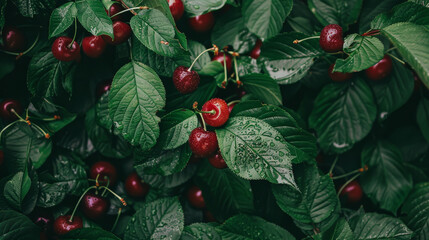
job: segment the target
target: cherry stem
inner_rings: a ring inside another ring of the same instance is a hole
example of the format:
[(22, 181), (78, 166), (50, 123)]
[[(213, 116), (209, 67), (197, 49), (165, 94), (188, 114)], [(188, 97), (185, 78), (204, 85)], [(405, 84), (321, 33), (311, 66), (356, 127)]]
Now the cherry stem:
[(334, 180), (340, 179), (346, 177), (347, 177), (356, 173), (359, 173), (364, 171), (364, 168), (361, 168), (354, 170), (350, 172), (339, 176), (333, 177), (331, 178)]
[(238, 71), (238, 67), (237, 63), (236, 56), (233, 55), (234, 67), (235, 68), (236, 82), (238, 86), (242, 85), (241, 80), (240, 82)]
[(9, 124), (1, 130), (0, 135), (0, 141), (2, 136), (2, 135), (4, 131), (13, 125), (18, 122), (22, 122), (19, 120), (17, 121), (15, 121)]
[(16, 59), (18, 59), (22, 56), (26, 54), (32, 50), (36, 45), (38, 42), (40, 37), (40, 33), (38, 32), (35, 40), (29, 48), (23, 52), (19, 53), (6, 51), (4, 50), (0, 50), (0, 52), (1, 52), (11, 55), (17, 56)]
[(124, 199), (117, 194), (113, 191), (107, 187), (106, 186), (102, 186), (99, 188), (103, 188), (110, 192), (112, 194), (118, 199), (119, 199), (124, 206), (127, 206), (127, 204)]
[(308, 37), (303, 39), (297, 40), (299, 39), (294, 40), (293, 43), (296, 44), (300, 43), (304, 41), (312, 39), (317, 39), (321, 37), (319, 36), (311, 36), (313, 37)]
[(118, 213), (116, 217), (115, 221), (111, 229), (111, 232), (113, 232), (117, 225), (117, 224), (122, 212), (122, 208), (119, 208)]
[(329, 173), (330, 178), (332, 175), (333, 169), (334, 169), (336, 164), (337, 164), (339, 157), (339, 155), (336, 155), (335, 159), (333, 163), (330, 168)]
[(227, 67), (226, 60), (226, 55), (224, 52), (223, 59), (224, 75), (224, 79), (222, 83), (222, 88), (226, 88), (226, 86), (228, 79)]
[(361, 35), (362, 36), (371, 36), (378, 35), (380, 32), (380, 30), (370, 30)]
[(385, 53), (403, 65), (407, 64), (402, 60), (393, 55), (389, 53)]
[(342, 186), (339, 190), (337, 194), (337, 197), (339, 197), (341, 192), (343, 191), (345, 187), (353, 181), (363, 173), (361, 172), (360, 172), (354, 176), (345, 183)]
[(385, 52), (387, 53), (397, 49), (397, 47), (393, 47), (389, 49)]
[(236, 104), (241, 102), (241, 100), (236, 100), (229, 102), (227, 105), (229, 106), (233, 104)]
[[(108, 178), (107, 177), (107, 182), (106, 187), (109, 187), (110, 183), (110, 179)], [(104, 189), (103, 193), (100, 195), (105, 196), (106, 192), (106, 189)]]
[(74, 21), (75, 25), (74, 34), (73, 38), (71, 42), (68, 46), (69, 49), (71, 49), (76, 38), (77, 32), (77, 19), (75, 16)]
[[(140, 7), (136, 7), (128, 8), (117, 13), (109, 17), (112, 18), (113, 18), (117, 16), (126, 12), (136, 10), (141, 10), (148, 9), (150, 8), (146, 6), (142, 6)], [(109, 11), (110, 13), (110, 10)]]
[(191, 65), (188, 69), (188, 70), (186, 71), (191, 72), (192, 69), (194, 65), (201, 56), (205, 53), (211, 51), (215, 51), (215, 47), (207, 49), (202, 52), (196, 57)]
[[(129, 7), (122, 1), (124, 0), (120, 0), (121, 4), (126, 8), (129, 9)], [(133, 15), (137, 15), (137, 13), (135, 11), (131, 10), (131, 11)], [(109, 10), (110, 12), (110, 9)]]
[(90, 187), (84, 191), (84, 192), (79, 199), (70, 217), (69, 222), (73, 222), (73, 218), (81, 201), (85, 195), (88, 191), (94, 188), (96, 188), (96, 186), (92, 186)]
[(204, 130), (207, 131), (206, 125), (204, 119), (201, 112), (200, 114), (199, 112), (199, 116), (200, 116), (203, 127)]

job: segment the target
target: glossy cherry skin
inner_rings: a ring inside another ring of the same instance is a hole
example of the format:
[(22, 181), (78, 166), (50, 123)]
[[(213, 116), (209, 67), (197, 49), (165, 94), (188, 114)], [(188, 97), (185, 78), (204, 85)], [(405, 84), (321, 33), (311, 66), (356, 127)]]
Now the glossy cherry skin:
[(143, 182), (136, 172), (133, 172), (126, 178), (125, 183), (125, 189), (128, 195), (132, 197), (139, 198), (145, 197), (149, 191), (150, 186), (146, 183)]
[(100, 196), (93, 193), (86, 193), (83, 198), (81, 203), (81, 207), (82, 211), (85, 215), (87, 217), (90, 219), (95, 220), (99, 219), (104, 216), (104, 215), (107, 211), (108, 210), (109, 204), (108, 200)]
[(383, 59), (378, 62), (378, 63), (367, 69), (365, 71), (366, 76), (371, 80), (377, 81), (378, 80), (384, 79), (386, 77), (391, 73), (392, 69), (392, 59), (387, 55), (385, 55)]
[(74, 216), (72, 222), (69, 221), (70, 217), (70, 215), (65, 215), (63, 216), (59, 216), (55, 221), (53, 225), (54, 232), (58, 235), (63, 235), (73, 230), (83, 228), (83, 224), (82, 219), (78, 216)]
[(215, 20), (213, 15), (212, 12), (210, 12), (205, 14), (194, 17), (189, 19), (189, 23), (192, 29), (197, 32), (206, 32), (210, 30), (214, 25)]
[(106, 35), (102, 35), (102, 37), (106, 43), (110, 44), (111, 45), (118, 45), (123, 43), (127, 41), (130, 37), (132, 33), (132, 31), (130, 25), (121, 21), (117, 21), (113, 23), (113, 29), (114, 37), (113, 41), (111, 37)]
[(194, 70), (188, 71), (189, 68), (182, 66), (178, 66), (173, 73), (173, 82), (176, 88), (180, 93), (185, 94), (190, 93), (194, 91), (198, 88), (200, 82), (200, 78), (197, 72), (193, 71)]
[(328, 72), (330, 78), (335, 82), (343, 82), (347, 80), (352, 78), (353, 74), (351, 73), (345, 73), (337, 72), (333, 72), (334, 66), (336, 64), (331, 64), (333, 65), (330, 65)]
[(69, 47), (69, 46), (72, 41), (72, 39), (68, 37), (62, 36), (64, 37), (58, 37), (54, 42), (51, 49), (54, 56), (56, 58), (61, 61), (70, 61), (77, 60), (80, 56), (80, 48), (79, 44), (75, 41), (73, 43), (71, 47)]
[(348, 203), (353, 204), (360, 203), (361, 200), (363, 195), (362, 189), (360, 185), (357, 181), (353, 181), (347, 185), (342, 191), (340, 194), (340, 196), (342, 196), (346, 197)]
[(26, 44), (26, 39), (23, 33), (17, 28), (10, 26), (5, 26), (2, 31), (2, 35), (3, 45), (4, 50), (12, 52), (20, 52), (24, 50), (25, 50)]
[[(124, 10), (125, 10), (123, 6), (122, 5), (118, 3), (115, 3), (111, 5), (110, 10), (108, 13), (108, 16), (112, 16)], [(113, 21), (123, 21), (124, 19), (124, 14), (127, 14), (125, 13), (118, 15), (110, 19)]]
[(82, 48), (84, 53), (88, 56), (92, 58), (98, 58), (104, 51), (106, 47), (106, 43), (101, 36), (87, 36), (89, 37), (85, 37), (82, 42)]
[(97, 85), (96, 94), (97, 98), (99, 98), (105, 93), (109, 91), (110, 91), (112, 81), (111, 80), (107, 80), (102, 82)]
[(226, 60), (227, 71), (230, 72), (232, 71), (232, 58), (229, 54), (219, 53), (218, 55), (213, 57), (212, 60), (212, 61), (216, 61), (220, 62), (224, 67), (224, 63)]
[(216, 168), (221, 169), (227, 168), (227, 165), (222, 156), (219, 150), (218, 149), (217, 153), (216, 153), (210, 157), (209, 158), (209, 162), (212, 166)]
[(0, 104), (0, 117), (5, 120), (8, 121), (12, 121), (17, 119), (17, 116), (12, 112), (12, 108), (18, 115), (22, 114), (23, 110), (21, 105), (17, 100), (11, 99), (4, 99)]
[(261, 51), (262, 43), (261, 39), (258, 39), (256, 42), (254, 47), (250, 53), (251, 58), (256, 59), (258, 59), (260, 55)]
[(208, 112), (213, 111), (216, 113), (204, 113), (202, 114), (205, 122), (209, 125), (214, 127), (218, 127), (221, 126), (226, 123), (229, 118), (229, 116), (230, 112), (227, 104), (223, 99), (215, 98), (208, 101), (203, 105), (202, 110), (204, 112)]
[(206, 157), (210, 157), (218, 148), (218, 146), (217, 137), (215, 132), (207, 131), (200, 127), (194, 129), (191, 133), (189, 137), (189, 144), (192, 152), (197, 155), (204, 158)]
[(202, 192), (200, 188), (196, 186), (193, 186), (189, 188), (187, 192), (187, 198), (191, 206), (195, 207), (196, 208), (201, 209), (205, 208), (205, 202), (203, 197)]
[(331, 24), (326, 26), (322, 29), (320, 36), (319, 43), (322, 49), (327, 52), (337, 52), (342, 50), (344, 42), (343, 35), (342, 27), (336, 24)]
[(105, 161), (100, 161), (93, 164), (90, 170), (90, 174), (89, 174), (91, 179), (96, 179), (98, 174), (99, 175), (98, 180), (101, 186), (102, 185), (106, 185), (107, 183), (107, 179), (109, 179), (109, 186), (111, 186), (115, 184), (117, 179), (117, 171), (115, 167), (110, 163)]
[(170, 11), (173, 17), (176, 22), (183, 16), (184, 10), (184, 6), (182, 1), (180, 0), (168, 0), (168, 4), (169, 4)]

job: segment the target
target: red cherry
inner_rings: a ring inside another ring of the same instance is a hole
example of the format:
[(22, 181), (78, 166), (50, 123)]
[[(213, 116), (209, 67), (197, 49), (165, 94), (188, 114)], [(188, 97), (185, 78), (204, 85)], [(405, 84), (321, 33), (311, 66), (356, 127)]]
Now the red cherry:
[(70, 46), (72, 39), (68, 37), (62, 36), (63, 37), (58, 37), (54, 42), (51, 49), (54, 56), (56, 58), (61, 61), (70, 61), (77, 60), (80, 56), (80, 49), (79, 45), (75, 40), (73, 43), (71, 47)]
[(130, 38), (132, 31), (130, 25), (121, 21), (117, 21), (113, 23), (113, 27), (114, 39), (107, 35), (102, 35), (102, 37), (106, 43), (110, 44), (111, 45), (117, 45), (121, 44), (125, 42)]
[(229, 118), (229, 109), (227, 104), (223, 99), (215, 98), (208, 101), (203, 105), (202, 110), (204, 112), (208, 112), (213, 111), (216, 113), (204, 113), (202, 114), (205, 122), (209, 125), (214, 127), (218, 127), (221, 126), (226, 123), (226, 122)]
[(109, 206), (107, 199), (92, 193), (86, 193), (83, 198), (81, 204), (82, 210), (86, 217), (90, 219), (95, 220), (99, 219), (104, 216), (104, 215), (107, 211)]
[(237, 103), (233, 103), (229, 105), (228, 106), (228, 111), (231, 113), (233, 109)]
[(17, 116), (12, 112), (12, 108), (18, 115), (22, 114), (23, 110), (20, 103), (16, 100), (12, 99), (4, 99), (0, 104), (0, 117), (5, 120), (8, 121), (12, 121), (17, 119)]
[(2, 31), (3, 46), (4, 50), (12, 52), (20, 52), (24, 50), (26, 46), (26, 39), (23, 33), (18, 29), (14, 27), (10, 26), (5, 26)]
[(111, 80), (107, 80), (102, 82), (97, 85), (96, 94), (97, 98), (100, 98), (102, 95), (110, 90), (112, 81)]
[(194, 70), (188, 71), (188, 67), (180, 66), (175, 69), (175, 70), (173, 74), (173, 82), (176, 88), (180, 93), (185, 94), (190, 93), (194, 91), (198, 88), (200, 82), (200, 78), (197, 72), (193, 71)]
[(226, 61), (227, 71), (230, 72), (232, 71), (232, 58), (229, 54), (219, 53), (218, 55), (213, 57), (212, 60), (212, 61), (216, 61), (220, 62), (224, 67), (224, 63), (226, 59)]
[(194, 17), (189, 19), (189, 23), (192, 29), (197, 32), (206, 32), (210, 30), (214, 25), (214, 17), (212, 13), (213, 12), (210, 12), (208, 13)]
[(337, 52), (342, 50), (344, 42), (343, 37), (342, 27), (336, 24), (331, 24), (324, 27), (321, 32), (319, 42), (320, 46), (324, 51), (329, 52)]
[(334, 66), (336, 64), (331, 64), (329, 68), (328, 73), (331, 79), (335, 82), (343, 82), (347, 80), (352, 78), (353, 74), (351, 73), (345, 73), (337, 72), (333, 72)]
[(201, 189), (196, 186), (193, 186), (189, 188), (187, 192), (187, 198), (189, 202), (191, 205), (192, 206), (196, 208), (201, 209), (205, 208), (205, 202), (202, 193)]
[[(125, 10), (123, 6), (121, 4), (115, 3), (111, 5), (110, 10), (109, 12), (105, 11), (108, 13), (108, 16), (112, 16), (124, 10)], [(118, 15), (110, 19), (113, 21), (123, 21), (124, 19), (124, 15), (125, 13)]]
[(352, 181), (344, 188), (340, 194), (340, 196), (346, 197), (348, 203), (355, 204), (360, 202), (362, 198), (363, 192), (362, 194), (362, 189), (360, 185), (357, 181)]
[(4, 153), (1, 149), (0, 151), (0, 167), (1, 167), (4, 161)]
[(117, 173), (116, 169), (111, 163), (104, 161), (100, 161), (93, 164), (90, 170), (90, 178), (95, 179), (97, 178), (97, 175), (99, 175), (98, 180), (101, 183), (103, 183), (107, 185), (107, 179), (109, 179), (109, 184), (110, 186), (115, 184), (117, 179)]
[(194, 129), (191, 133), (189, 137), (189, 144), (192, 152), (197, 155), (204, 158), (209, 157), (218, 149), (218, 145), (217, 138), (215, 133), (210, 131), (207, 131), (200, 127)]
[(51, 213), (48, 209), (44, 208), (35, 208), (35, 209), (30, 215), (31, 220), (45, 232), (46, 232), (51, 229), (51, 225), (52, 225), (54, 221), (53, 217)]
[(209, 158), (209, 162), (212, 166), (216, 168), (221, 169), (227, 168), (227, 165), (222, 156), (219, 150), (218, 149), (217, 153), (210, 157)]
[(258, 39), (255, 44), (255, 45), (250, 54), (250, 56), (254, 59), (258, 59), (260, 55), (262, 44), (262, 43), (261, 39)]
[(170, 11), (173, 17), (176, 22), (181, 18), (184, 12), (184, 6), (181, 0), (168, 0), (168, 4), (169, 4)]
[(125, 183), (125, 189), (128, 195), (132, 197), (139, 198), (146, 196), (148, 192), (150, 187), (148, 184), (143, 182), (136, 172), (133, 172), (126, 178)]
[(82, 220), (79, 216), (75, 216), (73, 217), (73, 221), (70, 222), (69, 219), (70, 219), (70, 215), (65, 215), (63, 216), (59, 216), (55, 221), (53, 226), (54, 232), (58, 235), (63, 235), (73, 230), (83, 228), (83, 224)]
[(88, 36), (90, 37), (85, 37), (82, 42), (82, 48), (84, 53), (88, 56), (92, 58), (98, 58), (104, 51), (106, 47), (106, 43), (101, 36)]
[(383, 79), (389, 75), (391, 73), (392, 69), (392, 59), (387, 55), (385, 55), (383, 59), (381, 59), (378, 63), (371, 67), (365, 70), (366, 76), (370, 79), (375, 81)]

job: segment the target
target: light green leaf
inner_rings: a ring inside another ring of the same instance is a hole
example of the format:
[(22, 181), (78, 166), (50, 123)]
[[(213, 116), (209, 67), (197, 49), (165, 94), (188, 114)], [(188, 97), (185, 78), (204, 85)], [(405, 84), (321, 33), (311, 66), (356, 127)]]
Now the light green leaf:
[(76, 6), (74, 2), (68, 2), (57, 8), (51, 13), (49, 24), (49, 38), (51, 38), (57, 36), (61, 34), (71, 26), (75, 17), (77, 16), (77, 11)]
[(337, 24), (341, 26), (345, 29), (348, 29), (348, 25), (355, 23), (358, 19), (360, 12), (362, 6), (363, 0), (350, 0), (346, 1), (340, 0), (308, 0), (308, 6), (313, 13), (323, 26), (330, 24)]
[(113, 32), (112, 20), (110, 18), (106, 13), (103, 5), (101, 1), (95, 0), (78, 0), (75, 2), (77, 10), (77, 16), (79, 21), (86, 30), (95, 36), (103, 35), (107, 35), (113, 38), (114, 37)]
[(383, 13), (377, 16), (371, 23), (371, 29), (382, 29), (396, 23), (405, 22), (415, 23), (413, 24), (425, 26), (428, 31), (429, 29), (429, 9), (421, 5), (416, 4), (411, 2), (406, 2), (396, 6), (387, 13)]
[(275, 80), (274, 80), (268, 76), (263, 74), (254, 73), (245, 76), (241, 78), (245, 91), (250, 93), (256, 96), (260, 100), (268, 104), (281, 105), (283, 101), (280, 89)]
[(215, 227), (210, 225), (206, 223), (195, 223), (185, 227), (181, 237), (180, 240), (220, 240), (222, 239), (218, 233), (216, 232)]
[(189, 140), (189, 136), (193, 129), (197, 128), (199, 124), (197, 116), (194, 111), (189, 110), (185, 109), (178, 109), (162, 117), (160, 125), (160, 136), (158, 140), (158, 144), (165, 150), (174, 149), (184, 144)]
[(221, 8), (225, 5), (226, 1), (227, 0), (186, 0), (188, 1), (183, 1), (183, 4), (185, 8), (186, 13), (189, 14), (189, 17), (193, 17), (201, 15)]
[(359, 32), (362, 34), (367, 31), (370, 30), (371, 25), (371, 21), (373, 21), (375, 17), (381, 13), (385, 12), (392, 9), (393, 7), (401, 2), (400, 0), (384, 0), (382, 1), (365, 1), (365, 4), (363, 4), (362, 9), (360, 16), (359, 23)]
[(15, 208), (21, 210), (21, 207), (24, 201), (24, 199), (29, 191), (32, 183), (27, 171), (26, 169), (23, 173), (22, 171), (16, 173), (6, 184), (4, 190), (4, 196), (8, 202), (10, 204)]

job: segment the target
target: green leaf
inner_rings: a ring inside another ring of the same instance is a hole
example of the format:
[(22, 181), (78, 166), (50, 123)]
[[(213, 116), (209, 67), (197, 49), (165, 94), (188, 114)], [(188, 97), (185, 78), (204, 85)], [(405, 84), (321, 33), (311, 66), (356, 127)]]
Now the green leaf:
[(360, 182), (365, 193), (373, 202), (382, 208), (396, 214), (397, 210), (402, 204), (412, 188), (412, 177), (406, 170), (403, 164), (401, 152), (393, 145), (386, 141), (379, 141), (375, 142), (368, 142), (364, 148), (361, 155), (362, 165), (367, 165), (369, 170), (361, 176)]
[(189, 14), (189, 17), (193, 17), (201, 15), (221, 8), (225, 5), (226, 1), (227, 0), (189, 0), (187, 1), (183, 1), (183, 4), (185, 8), (186, 13)]
[(429, 99), (422, 97), (418, 105), (417, 112), (417, 122), (423, 135), (428, 142), (429, 142), (429, 128), (428, 124), (429, 120)]
[(242, 2), (242, 12), (244, 19), (245, 24), (248, 29), (253, 33), (263, 39), (267, 39), (277, 35), (280, 31), (287, 17), (292, 9), (293, 4), (292, 0), (250, 0)]
[(355, 237), (355, 239), (360, 240), (382, 239), (399, 240), (406, 240), (411, 239), (412, 235), (412, 231), (399, 219), (382, 214), (374, 213), (364, 213), (366, 214), (354, 217), (350, 223), (353, 230)]
[(216, 232), (215, 227), (210, 225), (206, 223), (195, 223), (193, 224), (185, 227), (182, 233), (180, 240), (220, 240), (222, 239), (220, 235)]
[(25, 17), (29, 17), (32, 18), (36, 15), (42, 14), (47, 15), (56, 7), (56, 1), (50, 0), (28, 0), (24, 1), (18, 0), (12, 0), (18, 9), (21, 14)]
[(255, 95), (259, 99), (267, 104), (280, 105), (282, 104), (282, 97), (280, 89), (275, 80), (266, 75), (262, 74), (257, 74), (255, 73), (242, 77), (243, 86), (245, 91)]
[(227, 169), (223, 170), (217, 169), (210, 165), (208, 161), (203, 161), (198, 169), (196, 177), (197, 182), (202, 191), (207, 208), (212, 212), (216, 219), (222, 222), (231, 217), (239, 213), (251, 213), (254, 211), (253, 200), (253, 195), (249, 181), (239, 177), (229, 170)]
[(116, 126), (124, 138), (129, 141), (133, 145), (139, 145), (144, 151), (154, 146), (159, 135), (159, 129), (158, 122), (161, 120), (156, 115), (157, 111), (161, 109), (165, 106), (165, 90), (161, 81), (155, 72), (149, 67), (139, 62), (134, 61), (123, 66), (116, 74), (112, 82), (109, 99), (109, 104), (110, 114)]
[(376, 64), (383, 58), (384, 54), (384, 46), (382, 42), (377, 38), (373, 37), (364, 37), (357, 34), (353, 34), (346, 37), (344, 45), (344, 50), (349, 56), (345, 59), (340, 58), (336, 60), (335, 66), (333, 72), (357, 72), (368, 68)]
[(66, 196), (66, 192), (65, 187), (64, 185), (46, 183), (44, 182), (39, 182), (39, 193), (37, 201), (37, 206), (39, 207), (46, 208), (55, 206), (59, 204), (64, 200)]
[(252, 74), (253, 73), (261, 73), (262, 68), (262, 64), (257, 62), (257, 61), (249, 56), (242, 56), (238, 59), (237, 60), (237, 70), (239, 77), (241, 77)]
[(429, 1), (427, 0), (409, 0), (410, 2), (414, 2), (421, 5), (426, 7), (429, 8)]
[(310, 127), (315, 129), (317, 133), (320, 146), (325, 152), (334, 153), (342, 153), (352, 148), (353, 144), (361, 140), (370, 132), (373, 123), (376, 117), (376, 107), (371, 90), (364, 80), (356, 77), (355, 80), (340, 84), (332, 83), (325, 86), (319, 94), (314, 102), (314, 107), (309, 119), (309, 123)]
[(427, 201), (429, 198), (429, 182), (420, 183), (415, 186), (405, 202), (401, 210), (401, 214), (406, 214), (405, 221), (407, 224), (416, 234), (415, 239), (422, 240), (426, 239), (429, 235), (429, 202)]
[(55, 9), (51, 14), (49, 24), (49, 38), (55, 37), (60, 35), (72, 25), (75, 17), (77, 16), (77, 12), (76, 5), (74, 2), (68, 2)]
[(355, 23), (358, 19), (360, 12), (362, 6), (363, 0), (351, 0), (347, 1), (339, 0), (308, 0), (308, 6), (313, 13), (323, 26), (330, 24), (337, 24), (344, 28), (344, 29), (348, 29), (348, 25)]
[(35, 236), (39, 236), (40, 230), (28, 217), (22, 214), (15, 211), (9, 210), (0, 210), (0, 238), (3, 240), (11, 240), (15, 239), (30, 240), (34, 239)]
[(140, 177), (152, 187), (160, 189), (165, 189), (174, 188), (181, 185), (185, 183), (191, 179), (195, 173), (197, 169), (196, 166), (191, 164), (186, 167), (183, 171), (170, 175), (164, 177), (160, 175), (153, 175), (147, 174), (142, 171), (138, 168), (136, 168), (136, 170)]
[(57, 115), (60, 119), (43, 121), (44, 120), (33, 120), (33, 122), (36, 122), (39, 126), (52, 135), (59, 131), (72, 122), (76, 119), (76, 114), (70, 113), (64, 108), (58, 105), (52, 103), (46, 99), (43, 99), (40, 105), (37, 110), (34, 110), (29, 107), (30, 115), (35, 118), (44, 119), (51, 119)]
[(316, 235), (312, 236), (312, 238), (309, 237), (305, 239), (324, 240), (331, 240), (335, 239), (350, 240), (354, 240), (354, 236), (352, 231), (347, 221), (343, 218), (339, 218), (335, 225), (334, 225), (329, 229), (328, 230)]
[[(206, 50), (205, 46), (199, 42), (190, 40), (189, 43), (189, 49), (191, 57), (190, 61), (191, 60), (193, 62), (202, 52)], [(206, 52), (200, 56), (195, 63), (193, 67), (194, 70), (197, 71), (201, 70), (205, 65), (211, 62), (211, 58), (208, 52)], [(189, 63), (189, 64), (183, 66), (188, 66), (192, 63), (190, 62)]]
[(95, 36), (103, 35), (107, 35), (113, 38), (114, 37), (113, 32), (112, 20), (110, 18), (106, 13), (103, 5), (101, 1), (95, 0), (78, 0), (75, 2), (77, 10), (77, 16), (79, 21), (86, 30)]
[(273, 183), (286, 184), (296, 188), (295, 181), (292, 172), (292, 161), (297, 157), (293, 155), (279, 132), (264, 121), (250, 117), (235, 117), (229, 119), (224, 128), (216, 130), (220, 150), (229, 168), (239, 176), (251, 180), (264, 179)]
[(88, 180), (86, 172), (84, 168), (84, 164), (81, 159), (74, 154), (63, 150), (63, 153), (57, 153), (54, 157), (52, 163), (53, 174), (53, 178), (51, 182), (59, 187), (65, 194), (69, 194), (73, 195), (78, 196), (88, 187)]
[(29, 191), (32, 183), (27, 170), (23, 172), (21, 171), (16, 173), (6, 184), (4, 190), (4, 196), (10, 205), (11, 204), (14, 208), (18, 209), (22, 209), (21, 208), (22, 203), (23, 205), (24, 199)]
[(111, 130), (113, 126), (113, 121), (109, 113), (109, 105), (108, 107), (109, 101), (109, 95), (110, 89), (109, 91), (103, 94), (97, 102), (95, 106), (95, 118), (97, 125), (101, 126), (107, 130)]
[(78, 229), (71, 231), (65, 235), (61, 237), (61, 239), (68, 240), (76, 239), (83, 240), (91, 240), (95, 239), (104, 240), (120, 240), (120, 238), (119, 238), (112, 233), (108, 231), (106, 231), (100, 228), (81, 228), (83, 229)]
[(165, 86), (171, 88), (167, 90), (168, 95), (167, 98), (167, 104), (166, 108), (169, 112), (178, 108), (184, 108), (191, 109), (193, 104), (195, 101), (199, 103), (204, 103), (212, 98), (217, 92), (217, 85), (215, 81), (201, 79), (200, 84), (196, 91), (186, 95), (182, 94), (175, 89), (175, 87), (169, 84)]
[(382, 29), (396, 23), (404, 22), (408, 22), (413, 23), (417, 25), (421, 25), (425, 26), (428, 31), (429, 29), (429, 9), (421, 5), (416, 4), (411, 2), (406, 2), (396, 6), (387, 13), (383, 13), (377, 16), (371, 23), (371, 29)]
[(295, 237), (286, 230), (282, 228), (259, 217), (255, 216), (240, 214), (229, 219), (216, 229), (221, 237), (226, 240), (233, 239), (245, 240), (250, 239), (257, 239), (264, 240), (262, 239), (279, 240), (295, 240)]
[(185, 109), (178, 109), (162, 117), (160, 125), (160, 136), (158, 140), (158, 144), (163, 147), (161, 148), (164, 150), (174, 149), (184, 144), (189, 140), (189, 136), (193, 129), (197, 128), (199, 124), (197, 116), (194, 111), (189, 110)]
[[(429, 86), (429, 63), (427, 60), (429, 57), (429, 45), (420, 43), (429, 42), (429, 31), (422, 26), (417, 25), (410, 23), (397, 23), (383, 29), (382, 32), (392, 43), (398, 50), (401, 55), (405, 60), (414, 70), (426, 86)], [(410, 36), (414, 36), (411, 39)]]
[(396, 5), (402, 1), (398, 0), (385, 0), (383, 1), (365, 1), (365, 4), (363, 4), (362, 9), (360, 16), (359, 23), (359, 31), (361, 34), (369, 30), (370, 30), (371, 24), (371, 23), (377, 15), (386, 11), (390, 10)]
[(327, 175), (320, 175), (316, 166), (304, 164), (301, 164), (294, 167), (294, 173), (299, 190), (290, 187), (286, 185), (272, 185), (273, 193), (280, 208), (294, 219), (295, 223), (304, 231), (312, 231), (316, 226), (321, 232), (328, 230), (335, 222), (338, 218), (340, 205), (336, 193), (335, 187), (331, 178)]
[(176, 198), (165, 198), (144, 204), (144, 206), (134, 214), (127, 227), (127, 231), (125, 233), (124, 240), (141, 239), (179, 239), (184, 227), (184, 215), (179, 200)]

